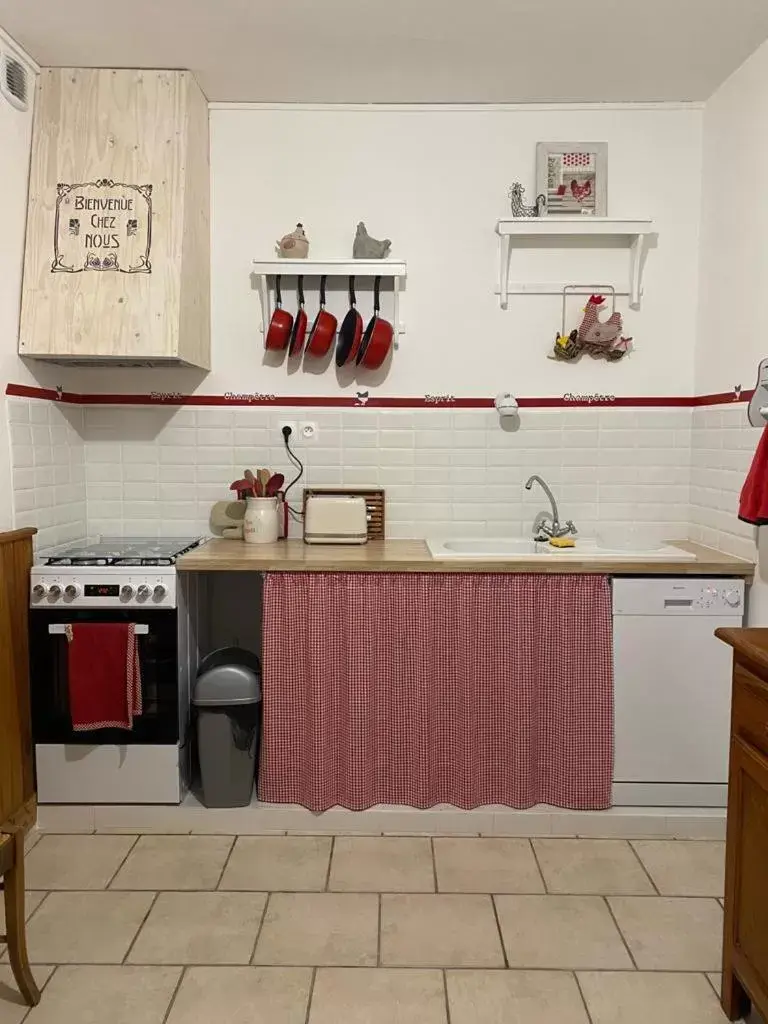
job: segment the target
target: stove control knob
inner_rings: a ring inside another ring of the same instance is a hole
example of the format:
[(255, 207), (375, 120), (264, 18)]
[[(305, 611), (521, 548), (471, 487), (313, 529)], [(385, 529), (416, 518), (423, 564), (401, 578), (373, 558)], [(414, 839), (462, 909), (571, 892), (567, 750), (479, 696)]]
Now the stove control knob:
[(735, 588), (724, 590), (723, 597), (727, 605), (731, 607), (738, 607), (741, 602), (741, 596), (739, 590)]
[(166, 595), (167, 591), (165, 585), (161, 584), (156, 584), (153, 590), (153, 595), (156, 600), (160, 601)]
[(60, 585), (54, 584), (49, 587), (48, 596), (54, 600), (58, 599), (61, 595), (62, 591)]
[(125, 601), (130, 600), (133, 595), (134, 591), (131, 585), (126, 584), (120, 587), (120, 598)]
[(47, 592), (47, 587), (42, 584), (37, 584), (32, 587), (32, 595), (35, 600), (42, 600), (46, 596)]
[(138, 587), (137, 592), (137, 598), (140, 600), (145, 600), (149, 597), (151, 592), (149, 587), (145, 584), (143, 584)]
[(81, 590), (80, 586), (76, 584), (68, 584), (64, 589), (64, 593), (66, 598), (72, 600), (80, 596)]

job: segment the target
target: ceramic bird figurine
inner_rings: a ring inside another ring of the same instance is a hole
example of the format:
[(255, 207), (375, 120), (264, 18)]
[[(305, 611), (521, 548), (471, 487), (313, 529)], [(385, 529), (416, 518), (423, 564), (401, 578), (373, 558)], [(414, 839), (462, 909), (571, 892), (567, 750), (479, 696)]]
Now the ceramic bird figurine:
[(309, 241), (307, 238), (302, 224), (298, 223), (294, 231), (282, 237), (280, 241), (276, 243), (276, 250), (279, 256), (283, 258), (296, 259), (303, 259), (307, 258), (309, 249)]
[(388, 256), (391, 248), (391, 239), (377, 240), (369, 235), (364, 222), (359, 222), (357, 228), (353, 246), (353, 259), (383, 259)]

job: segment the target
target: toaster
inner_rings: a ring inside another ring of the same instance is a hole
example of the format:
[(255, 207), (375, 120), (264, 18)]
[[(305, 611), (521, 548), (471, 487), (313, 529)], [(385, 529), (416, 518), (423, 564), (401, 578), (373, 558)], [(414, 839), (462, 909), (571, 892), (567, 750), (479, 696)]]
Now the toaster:
[(364, 496), (309, 494), (306, 499), (304, 521), (304, 542), (312, 544), (364, 544), (368, 538), (368, 528), (366, 503)]

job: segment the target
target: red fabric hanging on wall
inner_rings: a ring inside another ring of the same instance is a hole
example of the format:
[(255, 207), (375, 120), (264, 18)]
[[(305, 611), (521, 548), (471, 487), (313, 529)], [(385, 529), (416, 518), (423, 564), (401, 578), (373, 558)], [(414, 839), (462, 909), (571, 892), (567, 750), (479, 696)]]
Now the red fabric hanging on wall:
[(276, 573), (267, 575), (264, 592), (264, 697), (259, 796), (263, 801), (297, 803), (317, 812), (336, 806), (358, 810), (382, 803), (426, 808), (445, 802), (466, 809), (494, 803), (523, 809), (538, 803), (576, 809), (602, 809), (610, 806), (613, 756), (613, 698), (611, 604), (608, 579), (597, 575), (390, 573)]

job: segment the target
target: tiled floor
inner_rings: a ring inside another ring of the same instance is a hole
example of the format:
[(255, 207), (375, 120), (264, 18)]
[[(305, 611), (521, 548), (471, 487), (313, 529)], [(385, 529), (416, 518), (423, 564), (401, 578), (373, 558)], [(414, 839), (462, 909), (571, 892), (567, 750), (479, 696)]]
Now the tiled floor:
[(46, 835), (28, 852), (28, 943), (43, 996), (41, 1006), (28, 1012), (14, 990), (6, 956), (0, 966), (0, 1024), (202, 1024), (230, 1020), (251, 1024), (610, 1024), (723, 1024), (717, 996), (722, 921), (723, 843), (711, 841), (480, 838), (175, 835)]

